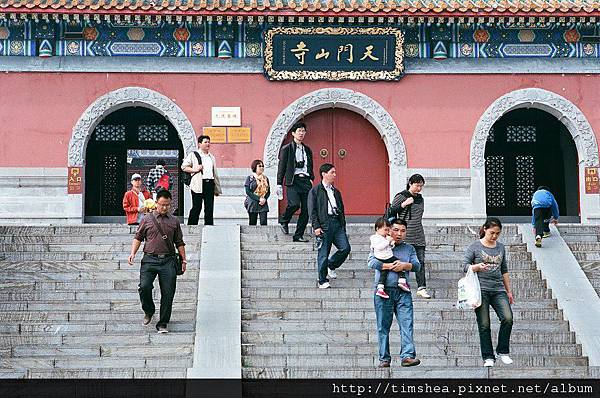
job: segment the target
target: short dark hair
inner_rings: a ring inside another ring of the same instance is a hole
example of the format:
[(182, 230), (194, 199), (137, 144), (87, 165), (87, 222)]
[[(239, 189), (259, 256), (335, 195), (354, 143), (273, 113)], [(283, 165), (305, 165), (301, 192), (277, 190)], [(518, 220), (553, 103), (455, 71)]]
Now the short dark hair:
[(323, 177), (323, 173), (327, 173), (336, 166), (330, 163), (325, 163), (320, 166), (319, 171), (321, 178)]
[(206, 135), (200, 135), (198, 138), (198, 143), (202, 143), (204, 139), (207, 139), (210, 143), (210, 136)]
[(383, 227), (387, 226), (387, 227), (391, 226), (391, 225), (390, 221), (383, 217), (379, 217), (375, 222), (375, 226), (374, 224), (375, 230), (377, 230)]
[(407, 188), (408, 190), (411, 184), (420, 183), (425, 184), (425, 181), (423, 176), (419, 174), (414, 174), (409, 178), (406, 189)]
[(264, 165), (263, 161), (259, 159), (255, 159), (257, 160), (252, 161), (251, 166), (251, 170), (254, 172), (256, 172), (257, 167), (262, 164)]
[(164, 159), (160, 158), (158, 160), (157, 158), (156, 165), (159, 165), (166, 166), (166, 161)]
[(545, 190), (550, 192), (550, 188), (548, 186), (542, 185), (537, 188), (538, 192), (540, 190)]
[(304, 128), (306, 131), (306, 125), (304, 122), (300, 121), (298, 122), (297, 122), (290, 128), (290, 132), (294, 132), (298, 129), (300, 128)]
[(396, 224), (399, 225), (404, 225), (402, 226), (407, 227), (407, 222), (404, 220), (399, 218), (395, 218), (390, 221), (391, 226), (392, 225)]
[(157, 192), (156, 197), (156, 201), (157, 201), (161, 198), (172, 199), (172, 195), (170, 191), (165, 189), (164, 189)]

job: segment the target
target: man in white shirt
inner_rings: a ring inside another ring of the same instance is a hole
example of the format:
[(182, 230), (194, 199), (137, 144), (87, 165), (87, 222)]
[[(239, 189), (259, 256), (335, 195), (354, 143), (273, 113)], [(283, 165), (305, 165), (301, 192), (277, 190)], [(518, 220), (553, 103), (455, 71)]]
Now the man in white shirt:
[[(317, 254), (318, 276), (318, 287), (324, 289), (330, 287), (329, 278), (333, 279), (338, 278), (335, 270), (341, 266), (349, 254), (351, 249), (346, 232), (346, 227), (344, 207), (340, 191), (333, 186), (336, 175), (336, 170), (332, 164), (326, 163), (320, 166), (319, 171), (323, 181), (311, 189), (308, 196), (308, 202), (310, 218), (315, 234), (322, 242)], [(330, 258), (329, 256), (332, 244), (336, 246), (337, 250)]]
[(210, 148), (210, 137), (206, 135), (202, 135), (198, 137), (198, 153), (200, 156), (200, 163), (197, 157), (193, 152), (189, 153), (182, 163), (181, 169), (186, 172), (192, 173), (192, 178), (190, 183), (190, 187), (192, 194), (192, 206), (188, 218), (188, 225), (197, 225), (202, 208), (202, 204), (204, 201), (204, 225), (213, 225), (214, 197), (221, 195), (221, 190), (219, 178), (217, 172), (215, 157), (209, 152)]

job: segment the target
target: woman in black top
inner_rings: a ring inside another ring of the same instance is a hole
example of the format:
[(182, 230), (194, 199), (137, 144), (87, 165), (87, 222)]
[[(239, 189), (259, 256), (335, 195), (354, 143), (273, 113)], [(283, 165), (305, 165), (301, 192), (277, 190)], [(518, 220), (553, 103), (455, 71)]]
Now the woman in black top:
[(257, 159), (252, 162), (251, 167), (253, 174), (247, 177), (245, 183), (245, 191), (247, 196), (244, 204), (249, 214), (249, 225), (256, 225), (258, 217), (260, 216), (260, 225), (267, 225), (267, 214), (269, 210), (267, 200), (270, 195), (270, 187), (268, 178), (264, 174), (264, 163), (260, 160)]
[(426, 289), (425, 264), (425, 256), (426, 242), (422, 219), (424, 211), (424, 201), (423, 197), (420, 193), (425, 183), (423, 176), (419, 174), (414, 174), (408, 179), (407, 189), (397, 194), (394, 198), (389, 211), (388, 216), (406, 221), (407, 225), (407, 233), (404, 242), (410, 244), (415, 248), (418, 259), (421, 265), (420, 270), (416, 272), (416, 278), (418, 286), (417, 296), (427, 299), (431, 298)]

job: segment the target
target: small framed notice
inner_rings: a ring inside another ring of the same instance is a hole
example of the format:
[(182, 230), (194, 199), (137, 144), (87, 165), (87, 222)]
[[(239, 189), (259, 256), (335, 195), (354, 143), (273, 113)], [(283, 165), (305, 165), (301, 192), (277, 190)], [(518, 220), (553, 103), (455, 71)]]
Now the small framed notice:
[(597, 167), (585, 167), (585, 190), (586, 194), (600, 194), (600, 184), (598, 170), (600, 169)]
[(211, 125), (214, 126), (238, 127), (241, 126), (241, 107), (212, 107), (212, 116)]
[(83, 181), (82, 167), (68, 167), (68, 194), (83, 194), (83, 189), (82, 185)]
[(251, 143), (251, 127), (229, 127), (227, 130), (227, 139), (228, 143)]
[(224, 127), (203, 127), (203, 135), (208, 135), (210, 138), (211, 143), (226, 143), (226, 128)]

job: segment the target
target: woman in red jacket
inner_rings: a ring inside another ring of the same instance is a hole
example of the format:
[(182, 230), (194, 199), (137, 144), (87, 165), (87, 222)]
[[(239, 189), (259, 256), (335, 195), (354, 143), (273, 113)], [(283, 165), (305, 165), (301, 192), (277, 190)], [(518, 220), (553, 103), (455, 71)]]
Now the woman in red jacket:
[(141, 191), (141, 175), (136, 173), (131, 176), (132, 189), (126, 192), (123, 199), (123, 208), (127, 217), (127, 225), (138, 225), (146, 211), (144, 204), (145, 200), (151, 197), (151, 194), (147, 191)]

